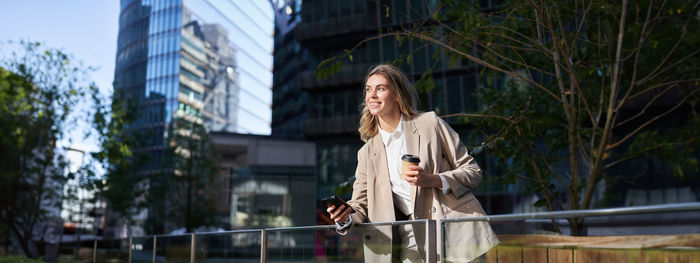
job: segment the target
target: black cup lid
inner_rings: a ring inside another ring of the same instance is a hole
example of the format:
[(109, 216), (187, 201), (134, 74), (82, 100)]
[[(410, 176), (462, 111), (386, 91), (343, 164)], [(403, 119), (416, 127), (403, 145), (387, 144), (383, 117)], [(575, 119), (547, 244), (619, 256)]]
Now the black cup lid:
[(409, 154), (404, 154), (401, 159), (404, 161), (414, 163), (418, 163), (420, 162), (420, 158), (417, 156)]

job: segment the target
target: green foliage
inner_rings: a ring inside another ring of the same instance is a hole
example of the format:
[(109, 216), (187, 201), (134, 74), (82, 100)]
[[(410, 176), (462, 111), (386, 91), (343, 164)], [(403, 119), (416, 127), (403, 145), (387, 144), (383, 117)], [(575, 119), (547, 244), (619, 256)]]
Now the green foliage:
[(32, 259), (17, 255), (10, 255), (12, 256), (8, 256), (0, 257), (0, 263), (44, 263), (44, 260)]
[[(679, 0), (665, 1), (538, 1), (520, 0), (504, 1), (498, 8), (482, 9), (478, 2), (450, 0), (438, 3), (432, 14), (397, 29), (381, 30), (369, 39), (396, 38), (400, 47), (409, 37), (418, 39), (438, 48), (432, 49), (433, 59), (445, 64), (465, 59), (480, 70), (482, 79), (477, 95), (483, 107), (476, 113), (472, 112), (462, 118), (475, 127), (472, 141), (480, 141), (473, 149), (476, 154), (486, 152), (501, 159), (496, 168), (504, 173), (503, 182), (523, 181), (525, 189), (539, 194), (543, 199), (536, 203), (552, 209), (585, 209), (591, 206), (594, 191), (600, 180), (609, 176), (607, 171), (632, 160), (660, 157), (669, 165), (668, 172), (683, 180), (698, 178), (698, 137), (697, 103), (700, 99), (700, 49), (699, 2)], [(435, 86), (430, 69), (415, 85), (420, 92), (428, 92)], [(319, 65), (318, 71), (331, 74), (345, 56), (336, 56)], [(676, 120), (671, 126), (660, 123), (668, 118)], [(575, 233), (581, 221), (571, 220)]]
[(342, 62), (338, 59), (333, 59), (331, 60), (326, 60), (322, 62), (318, 65), (316, 73), (318, 81), (327, 79), (332, 75), (338, 72), (339, 72), (342, 67)]
[(0, 175), (2, 183), (0, 187), (0, 216), (4, 231), (2, 238), (5, 243), (11, 234), (18, 242), (23, 252), (33, 258), (38, 256), (35, 242), (43, 242), (47, 233), (34, 227), (56, 218), (48, 218), (48, 209), (60, 208), (63, 186), (68, 179), (75, 176), (67, 171), (67, 164), (62, 150), (56, 146), (64, 137), (65, 132), (80, 116), (70, 115), (74, 105), (80, 103), (83, 95), (90, 87), (86, 83), (88, 70), (77, 64), (69, 62), (74, 58), (60, 50), (46, 47), (42, 43), (21, 41), (20, 43), (10, 43), (6, 47), (12, 51), (10, 57), (3, 57), (0, 63), (0, 131)]
[[(562, 208), (564, 203), (569, 203), (569, 209), (587, 208), (596, 183), (606, 176), (606, 170), (629, 160), (656, 155), (669, 162), (675, 176), (687, 179), (691, 174), (697, 176), (697, 118), (695, 114), (672, 129), (654, 125), (655, 121), (671, 114), (681, 115), (679, 107), (695, 110), (696, 106), (689, 103), (698, 100), (698, 40), (700, 36), (697, 20), (698, 5), (682, 1), (669, 1), (665, 4), (649, 1), (631, 1), (624, 9), (622, 2), (507, 1), (499, 10), (484, 12), (477, 5), (462, 1), (444, 1), (435, 19), (445, 22), (435, 26), (411, 29), (411, 34), (423, 34), (433, 41), (457, 49), (450, 56), (462, 57), (466, 54), (480, 53), (483, 79), (478, 96), (485, 107), (478, 113), (485, 117), (468, 120), (477, 127), (473, 136), (484, 141), (473, 149), (479, 153), (487, 145), (490, 153), (503, 159), (497, 165), (512, 178), (524, 179), (529, 190), (551, 198), (546, 204), (544, 198), (536, 204)], [(622, 22), (624, 28), (619, 71), (615, 70), (619, 28)], [(569, 199), (559, 202), (559, 191), (567, 191)], [(626, 13), (625, 21), (620, 21), (623, 9)]]
[(145, 177), (140, 170), (149, 157), (141, 149), (145, 146), (149, 134), (145, 131), (134, 126), (139, 113), (137, 101), (125, 95), (123, 90), (117, 88), (111, 98), (103, 98), (97, 89), (92, 92), (92, 99), (95, 106), (93, 114), (93, 128), (97, 135), (100, 147), (99, 151), (91, 153), (92, 157), (98, 165), (104, 168), (105, 172), (102, 176), (89, 175), (87, 184), (95, 189), (110, 205), (110, 209), (129, 222), (140, 209), (146, 207), (145, 197), (146, 183)]
[(148, 200), (151, 205), (155, 205), (154, 210), (157, 214), (152, 224), (160, 224), (167, 221), (185, 227), (187, 232), (191, 232), (199, 226), (214, 226), (218, 224), (216, 213), (217, 194), (220, 186), (217, 182), (218, 169), (215, 151), (208, 132), (201, 123), (201, 119), (195, 119), (176, 118), (169, 127), (167, 141), (168, 145), (163, 162), (160, 167), (164, 167), (162, 172), (151, 175), (151, 187)]
[(353, 184), (355, 180), (355, 176), (352, 176), (345, 181), (339, 184), (334, 190), (334, 195), (339, 196), (344, 196), (348, 195), (352, 193), (353, 185)]

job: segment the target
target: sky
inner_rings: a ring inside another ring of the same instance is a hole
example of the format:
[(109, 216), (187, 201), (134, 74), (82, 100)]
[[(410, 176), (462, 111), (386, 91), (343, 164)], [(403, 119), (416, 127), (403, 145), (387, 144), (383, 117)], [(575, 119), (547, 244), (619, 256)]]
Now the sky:
[[(71, 54), (85, 65), (98, 68), (91, 75), (93, 80), (105, 96), (111, 94), (114, 75), (119, 13), (119, 0), (27, 0), (13, 1), (2, 1), (2, 11), (0, 11), (0, 42), (26, 40), (43, 42), (49, 47), (62, 49), (67, 53)], [(98, 149), (95, 139), (84, 139), (83, 132), (90, 126), (84, 122), (68, 134), (72, 142), (64, 141), (63, 146), (86, 151), (94, 151)], [(69, 150), (68, 155), (75, 165), (80, 163), (81, 153)]]

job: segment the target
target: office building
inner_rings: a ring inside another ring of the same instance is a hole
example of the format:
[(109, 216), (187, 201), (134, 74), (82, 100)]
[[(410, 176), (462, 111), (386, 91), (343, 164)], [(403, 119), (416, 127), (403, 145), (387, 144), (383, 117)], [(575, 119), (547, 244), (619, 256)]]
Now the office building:
[[(425, 1), (333, 1), (289, 1), (281, 13), (287, 16), (277, 16), (275, 43), (275, 59), (272, 134), (276, 136), (303, 138), (317, 144), (317, 197), (331, 196), (338, 185), (353, 176), (356, 166), (356, 153), (362, 145), (357, 130), (360, 114), (359, 105), (361, 101), (362, 79), (371, 66), (381, 63), (391, 63), (399, 59), (405, 59), (406, 54), (413, 54), (411, 63), (402, 63), (401, 68), (415, 81), (432, 67), (436, 87), (420, 92), (420, 109), (425, 110), (435, 110), (439, 115), (476, 110), (479, 106), (473, 95), (478, 85), (478, 69), (463, 61), (452, 61), (440, 48), (415, 41), (399, 45), (395, 38), (383, 38), (370, 41), (353, 52), (353, 61), (344, 61), (341, 70), (324, 80), (316, 76), (316, 68), (322, 60), (349, 50), (357, 43), (379, 32), (422, 17), (429, 11)], [(465, 132), (467, 127), (448, 119), (459, 132)], [(386, 7), (390, 7), (393, 12), (386, 17)], [(288, 65), (302, 65), (293, 68)], [(433, 7), (435, 3), (428, 1)]]
[[(269, 2), (252, 0), (237, 1), (190, 0), (121, 0), (115, 74), (115, 89), (138, 101), (139, 118), (130, 128), (147, 132), (149, 138), (147, 147), (140, 149), (150, 157), (142, 170), (143, 174), (155, 173), (170, 169), (163, 157), (168, 147), (178, 147), (166, 141), (169, 136), (188, 134), (177, 127), (173, 127), (175, 123), (187, 123), (203, 125), (208, 132), (255, 134), (265, 135), (270, 134), (272, 84), (273, 12)], [(146, 219), (136, 219), (138, 225)]]
[[(343, 54), (362, 41), (391, 30), (400, 30), (402, 26), (420, 21), (438, 7), (439, 1), (405, 0), (371, 1), (308, 0), (300, 2), (302, 8), (294, 7), (293, 11), (299, 10), (300, 20), (285, 37), (276, 36), (276, 45), (290, 45), (296, 41), (300, 43), (301, 57), (308, 53), (306, 69), (295, 79), (280, 77), (280, 81), (287, 86), (298, 84), (308, 98), (304, 119), (302, 137), (317, 144), (317, 197), (329, 196), (337, 186), (354, 175), (356, 164), (356, 152), (363, 145), (356, 130), (359, 123), (362, 79), (371, 66), (380, 63), (396, 63), (415, 82), (425, 73), (431, 71), (435, 86), (417, 85), (420, 102), (419, 110), (434, 111), (439, 115), (476, 111), (482, 107), (475, 94), (481, 84), (479, 72), (481, 68), (466, 60), (448, 56), (445, 50), (430, 43), (406, 38), (400, 41), (393, 37), (372, 39), (360, 46), (352, 53), (353, 59), (344, 59), (338, 72), (327, 78), (319, 78), (315, 69), (324, 59)], [(669, 168), (656, 156), (650, 156), (615, 170), (615, 182), (608, 185), (610, 196), (604, 197), (605, 187), (599, 187), (593, 207), (655, 204), (659, 203), (697, 201), (697, 179), (684, 179), (696, 185), (686, 185), (680, 180), (668, 175)], [(503, 161), (487, 154), (476, 157), (486, 174), (481, 184), (474, 192), (488, 214), (499, 214), (517, 212), (532, 212), (537, 208), (532, 205), (540, 198), (530, 193), (522, 182), (509, 183), (492, 180), (500, 173), (491, 167), (493, 163)], [(466, 146), (475, 142), (465, 141), (471, 128), (454, 118), (447, 118), (447, 122), (458, 132)], [(479, 1), (481, 7), (487, 10), (497, 8), (502, 1)], [(280, 101), (275, 101), (274, 106), (288, 104), (293, 96), (279, 95)], [(281, 117), (279, 122), (273, 122), (273, 132), (287, 125)], [(687, 118), (682, 112), (662, 125), (674, 126), (670, 120)], [(630, 168), (643, 171), (644, 176), (629, 174)], [(274, 98), (279, 96), (276, 83)], [(282, 61), (286, 52), (279, 52)], [(273, 109), (273, 121), (278, 117)], [(635, 181), (635, 186), (624, 183)], [(280, 94), (286, 94), (282, 88)]]
[(313, 143), (297, 140), (281, 139), (267, 136), (213, 132), (212, 139), (218, 153), (219, 166), (222, 174), (227, 174), (214, 183), (216, 191), (219, 195), (217, 205), (218, 217), (231, 229), (302, 226), (313, 225), (315, 217), (315, 177), (315, 147)]
[(303, 126), (310, 107), (308, 93), (302, 89), (299, 82), (301, 73), (312, 68), (311, 59), (309, 51), (297, 41), (296, 34), (301, 18), (299, 14), (301, 6), (301, 1), (288, 1), (285, 6), (277, 10), (275, 17), (275, 27), (274, 44), (272, 117), (271, 128), (273, 137), (282, 138), (292, 138), (299, 139), (303, 138)]

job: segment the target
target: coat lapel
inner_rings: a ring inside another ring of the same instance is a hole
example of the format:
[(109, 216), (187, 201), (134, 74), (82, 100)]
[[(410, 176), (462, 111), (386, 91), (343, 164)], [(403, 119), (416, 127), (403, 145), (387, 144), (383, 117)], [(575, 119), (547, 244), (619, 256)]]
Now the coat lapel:
[(377, 176), (379, 181), (383, 184), (386, 183), (390, 185), (389, 176), (389, 172), (387, 164), (385, 148), (381, 139), (381, 136), (378, 134), (372, 138), (372, 146), (371, 157), (373, 165), (375, 169), (376, 174), (382, 176)]
[[(414, 120), (415, 120), (415, 116), (410, 119), (405, 121), (404, 122), (404, 126), (406, 145), (407, 154), (411, 154), (413, 155), (420, 156), (420, 147), (419, 149), (420, 141), (420, 135), (417, 130)], [(410, 195), (411, 197), (411, 205), (415, 216), (416, 202), (416, 198), (418, 190), (416, 186), (411, 186), (411, 191)]]

